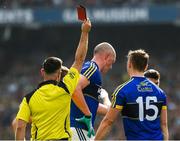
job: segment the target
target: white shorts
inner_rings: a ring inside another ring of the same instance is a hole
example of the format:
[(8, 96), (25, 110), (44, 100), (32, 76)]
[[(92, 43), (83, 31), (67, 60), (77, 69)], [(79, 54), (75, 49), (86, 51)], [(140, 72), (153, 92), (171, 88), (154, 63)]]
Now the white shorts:
[(85, 130), (80, 128), (71, 127), (72, 135), (72, 141), (88, 141), (92, 140), (90, 141), (94, 140), (94, 137), (96, 136), (91, 136), (91, 138), (90, 138), (86, 135), (89, 133)]

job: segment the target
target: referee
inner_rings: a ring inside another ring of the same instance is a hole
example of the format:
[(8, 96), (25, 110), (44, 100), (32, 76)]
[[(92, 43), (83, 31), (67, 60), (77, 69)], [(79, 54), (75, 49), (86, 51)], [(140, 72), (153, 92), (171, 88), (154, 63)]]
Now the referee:
[[(65, 66), (61, 66), (61, 79), (59, 80), (63, 80), (64, 76), (68, 73), (69, 69)], [(12, 122), (12, 127), (14, 132), (15, 132), (17, 124), (17, 121), (15, 117)], [(29, 123), (30, 124), (31, 124), (31, 120), (32, 121), (30, 116)]]
[(54, 57), (50, 57), (45, 60), (42, 67), (41, 71), (44, 81), (38, 85), (38, 87), (33, 91), (25, 96), (22, 101), (18, 112), (16, 117), (17, 125), (15, 131), (15, 140), (25, 140), (26, 126), (29, 121), (30, 117), (32, 118), (31, 131), (31, 140), (68, 140), (71, 138), (70, 123), (70, 106), (71, 98), (72, 94), (75, 89), (79, 79), (79, 73), (87, 53), (88, 45), (88, 34), (91, 28), (91, 23), (89, 19), (84, 21), (82, 25), (81, 31), (81, 35), (78, 47), (75, 56), (75, 60), (67, 75), (64, 77), (63, 81), (60, 81), (61, 75), (61, 70), (62, 62), (60, 58)]

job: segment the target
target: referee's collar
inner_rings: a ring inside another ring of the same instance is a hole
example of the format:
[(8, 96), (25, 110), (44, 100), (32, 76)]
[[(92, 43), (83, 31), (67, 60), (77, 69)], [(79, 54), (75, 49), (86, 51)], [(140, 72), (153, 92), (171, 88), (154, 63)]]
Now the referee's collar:
[(39, 84), (38, 87), (39, 88), (43, 86), (48, 84), (52, 84), (57, 85), (59, 83), (57, 81), (53, 80), (46, 80), (48, 81), (44, 81)]

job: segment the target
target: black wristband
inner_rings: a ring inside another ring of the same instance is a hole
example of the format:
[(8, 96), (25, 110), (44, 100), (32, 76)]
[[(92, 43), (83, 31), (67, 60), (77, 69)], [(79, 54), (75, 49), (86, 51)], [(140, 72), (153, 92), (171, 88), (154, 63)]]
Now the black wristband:
[(92, 116), (91, 115), (87, 116), (85, 114), (85, 118), (91, 118)]

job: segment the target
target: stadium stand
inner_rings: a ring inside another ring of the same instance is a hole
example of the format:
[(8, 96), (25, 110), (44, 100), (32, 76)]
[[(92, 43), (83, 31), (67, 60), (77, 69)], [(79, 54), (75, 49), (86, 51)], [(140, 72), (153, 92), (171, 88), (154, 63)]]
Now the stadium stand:
[(123, 0), (3, 0), (1, 3), (2, 8), (3, 6), (11, 8), (17, 8), (17, 7), (21, 8), (28, 7), (32, 8), (37, 7), (71, 7), (78, 4), (82, 4), (88, 6), (141, 6), (154, 5), (152, 4), (159, 5), (163, 5), (174, 4), (178, 5), (180, 4), (179, 0), (125, 0), (127, 1)]

